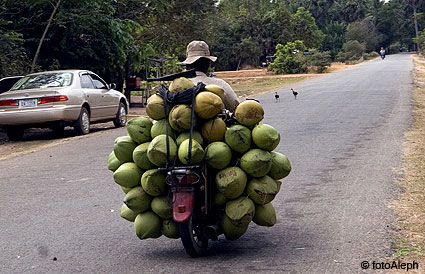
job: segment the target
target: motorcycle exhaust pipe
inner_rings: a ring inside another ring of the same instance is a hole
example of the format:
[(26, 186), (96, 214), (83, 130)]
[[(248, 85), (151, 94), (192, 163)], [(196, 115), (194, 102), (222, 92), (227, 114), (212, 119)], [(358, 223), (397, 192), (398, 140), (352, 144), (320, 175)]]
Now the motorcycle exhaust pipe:
[(213, 225), (209, 226), (206, 226), (204, 229), (204, 233), (209, 239), (214, 240), (218, 240), (218, 235), (219, 235), (223, 233), (221, 227), (217, 225)]

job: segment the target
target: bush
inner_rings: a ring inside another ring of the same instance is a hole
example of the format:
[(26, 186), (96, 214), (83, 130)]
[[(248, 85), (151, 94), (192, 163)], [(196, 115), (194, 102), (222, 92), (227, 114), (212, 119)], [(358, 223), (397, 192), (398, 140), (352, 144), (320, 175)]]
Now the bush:
[(302, 53), (306, 48), (303, 42), (299, 40), (293, 42), (289, 42), (285, 45), (279, 44), (276, 47), (276, 55), (275, 53), (276, 58), (273, 64), (273, 70), (275, 74), (282, 74), (286, 73), (290, 74), (299, 73), (303, 73), (307, 72), (307, 65), (304, 57)]
[(313, 50), (313, 54), (307, 57), (309, 66), (313, 67), (313, 70), (318, 73), (322, 73), (326, 71), (327, 69), (331, 64), (331, 56), (329, 51), (322, 52), (315, 50)]
[(351, 40), (343, 44), (343, 51), (338, 53), (336, 57), (336, 60), (340, 62), (350, 63), (355, 62), (359, 60), (364, 58), (363, 56), (365, 52), (365, 44), (361, 43), (356, 40)]
[(392, 44), (388, 47), (387, 52), (387, 54), (392, 54), (399, 53), (400, 51), (401, 46), (399, 42), (397, 42)]
[(372, 51), (374, 52), (371, 52), (363, 54), (363, 59), (365, 60), (369, 60), (380, 56), (380, 54), (376, 52)]

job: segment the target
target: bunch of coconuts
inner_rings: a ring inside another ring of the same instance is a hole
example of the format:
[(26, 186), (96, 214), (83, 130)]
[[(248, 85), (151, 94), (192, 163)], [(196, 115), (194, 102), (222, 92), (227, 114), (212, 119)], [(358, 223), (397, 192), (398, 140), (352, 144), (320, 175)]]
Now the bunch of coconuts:
[[(260, 226), (273, 226), (276, 222), (276, 211), (271, 203), (281, 188), (280, 180), (289, 175), (291, 168), (291, 164), (286, 156), (279, 152), (273, 151), (280, 143), (280, 135), (272, 126), (260, 123), (264, 116), (264, 108), (255, 100), (246, 100), (237, 106), (234, 113), (235, 123), (228, 125), (220, 116), (224, 109), (224, 90), (214, 85), (208, 85), (196, 95), (194, 106), (187, 104), (168, 105), (164, 109), (164, 99), (156, 93), (148, 98), (146, 109), (147, 117), (141, 116), (129, 120), (126, 125), (128, 135), (116, 138), (113, 149), (108, 158), (108, 169), (114, 172), (113, 177), (115, 182), (120, 185), (125, 194), (120, 213), (121, 217), (134, 223), (136, 234), (140, 239), (157, 238), (163, 235), (170, 238), (179, 238), (178, 226), (172, 219), (172, 209), (168, 193), (169, 187), (165, 181), (165, 173), (157, 169), (173, 162), (179, 166), (189, 164), (189, 131), (192, 122), (193, 129), (190, 164), (207, 163), (215, 172), (215, 182), (210, 182), (214, 187), (213, 207), (218, 212), (222, 212), (221, 224), (225, 237), (229, 240), (236, 240), (246, 232), (251, 221)], [(194, 87), (193, 82), (185, 78), (178, 78), (170, 83), (169, 92), (174, 93), (181, 92)], [(191, 119), (192, 106), (196, 115)]]

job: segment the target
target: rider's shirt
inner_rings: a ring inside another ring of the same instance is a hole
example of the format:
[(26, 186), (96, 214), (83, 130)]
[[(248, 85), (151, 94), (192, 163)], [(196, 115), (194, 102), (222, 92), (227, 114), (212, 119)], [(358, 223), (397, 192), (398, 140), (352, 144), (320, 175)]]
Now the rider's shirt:
[(232, 112), (234, 112), (234, 111), (236, 107), (239, 103), (238, 98), (236, 94), (229, 84), (223, 80), (215, 77), (208, 77), (205, 73), (198, 71), (196, 71), (196, 77), (190, 79), (195, 85), (199, 82), (201, 82), (205, 84), (206, 85), (213, 84), (211, 85), (216, 85), (220, 87), (224, 90), (225, 97), (224, 102), (225, 108)]

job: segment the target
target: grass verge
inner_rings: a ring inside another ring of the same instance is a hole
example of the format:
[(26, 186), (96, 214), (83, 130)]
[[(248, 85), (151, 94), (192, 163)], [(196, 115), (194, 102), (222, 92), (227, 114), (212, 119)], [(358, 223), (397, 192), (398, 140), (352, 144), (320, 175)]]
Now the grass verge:
[(397, 201), (392, 203), (391, 207), (398, 215), (398, 222), (399, 230), (395, 238), (393, 247), (394, 251), (393, 258), (402, 260), (406, 262), (414, 260), (419, 263), (419, 269), (425, 269), (425, 133), (425, 59), (416, 55), (415, 59), (413, 101), (414, 105), (413, 112), (413, 122), (410, 129), (406, 132), (403, 155), (403, 176), (398, 182), (404, 191)]
[(310, 78), (315, 76), (295, 75), (290, 77), (268, 76), (259, 77), (229, 78), (222, 78), (230, 84), (238, 96), (246, 97), (257, 94), (270, 91), (287, 86), (294, 83)]

